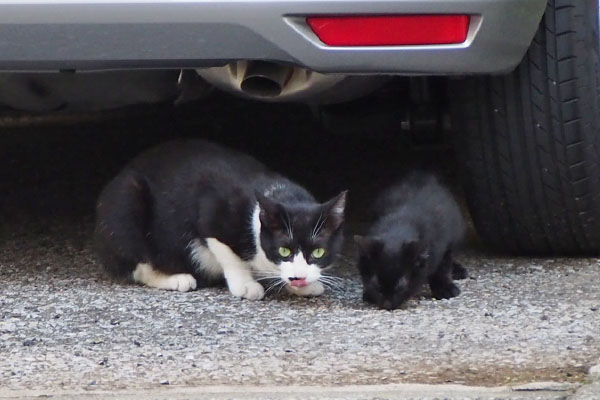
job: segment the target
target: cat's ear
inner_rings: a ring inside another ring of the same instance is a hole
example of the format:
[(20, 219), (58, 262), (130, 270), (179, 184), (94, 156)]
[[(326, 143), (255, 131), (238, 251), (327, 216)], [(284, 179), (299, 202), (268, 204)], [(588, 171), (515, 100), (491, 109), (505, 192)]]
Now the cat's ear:
[(344, 212), (346, 203), (347, 189), (323, 204), (323, 208), (327, 216), (326, 223), (327, 228), (332, 231), (336, 231), (342, 224), (344, 220)]
[(355, 235), (354, 240), (358, 248), (359, 253), (361, 256), (370, 258), (381, 252), (383, 248), (383, 242), (379, 239), (375, 237), (363, 236), (359, 235)]
[(279, 203), (265, 196), (261, 193), (256, 190), (255, 194), (259, 207), (259, 215), (261, 226), (263, 226), (270, 230), (274, 230), (281, 229), (283, 224), (282, 215), (283, 208)]

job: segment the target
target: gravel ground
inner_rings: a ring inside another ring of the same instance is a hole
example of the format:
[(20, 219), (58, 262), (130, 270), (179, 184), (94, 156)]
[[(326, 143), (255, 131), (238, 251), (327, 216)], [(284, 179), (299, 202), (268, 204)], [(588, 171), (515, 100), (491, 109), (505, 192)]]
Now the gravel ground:
[(88, 244), (89, 225), (77, 226), (57, 226), (47, 234), (26, 234), (4, 241), (0, 249), (0, 386), (13, 389), (74, 388), (102, 389), (182, 385), (251, 384), (373, 384), (406, 382), (492, 385), (539, 380), (580, 381), (588, 367), (596, 362), (600, 353), (600, 286), (598, 261), (585, 259), (500, 259), (477, 254), (462, 254), (459, 258), (473, 276), (459, 284), (464, 292), (457, 299), (436, 301), (425, 294), (404, 309), (391, 312), (377, 310), (360, 302), (361, 287), (355, 276), (351, 249), (346, 253), (336, 274), (345, 278), (343, 287), (315, 299), (302, 299), (279, 294), (256, 303), (233, 298), (225, 289), (218, 288), (186, 293), (167, 292), (113, 282), (103, 275)]
[[(0, 140), (0, 272), (0, 389), (29, 389), (102, 390), (213, 385), (320, 385), (418, 383), (451, 383), (479, 385), (506, 385), (535, 381), (582, 382), (589, 367), (597, 363), (600, 352), (600, 266), (597, 259), (550, 259), (492, 257), (472, 239), (458, 258), (468, 269), (472, 277), (459, 283), (463, 293), (456, 299), (434, 301), (426, 291), (404, 309), (388, 313), (363, 304), (354, 264), (354, 249), (348, 245), (335, 274), (345, 279), (339, 289), (314, 299), (300, 299), (280, 293), (258, 302), (237, 300), (220, 287), (187, 293), (166, 292), (111, 281), (103, 273), (90, 248), (93, 202), (102, 184), (141, 148), (172, 137), (194, 135), (200, 128), (214, 138), (236, 129), (240, 135), (222, 137), (224, 142), (249, 149), (277, 169), (307, 185), (323, 199), (348, 186), (351, 192), (349, 235), (365, 227), (361, 211), (372, 197), (372, 190), (406, 166), (409, 159), (436, 160), (438, 168), (448, 172), (446, 152), (413, 150), (402, 153), (402, 140), (391, 141), (375, 137), (357, 139), (303, 135), (301, 141), (293, 134), (307, 130), (306, 113), (268, 105), (241, 112), (246, 103), (229, 103), (222, 119), (213, 109), (192, 117), (169, 112), (74, 125), (10, 125)], [(307, 165), (305, 151), (315, 148), (319, 151)], [(397, 149), (388, 157), (382, 157), (381, 149)], [(228, 114), (240, 111), (234, 125)], [(284, 127), (293, 133), (273, 135)], [(288, 152), (291, 143), (300, 151)]]

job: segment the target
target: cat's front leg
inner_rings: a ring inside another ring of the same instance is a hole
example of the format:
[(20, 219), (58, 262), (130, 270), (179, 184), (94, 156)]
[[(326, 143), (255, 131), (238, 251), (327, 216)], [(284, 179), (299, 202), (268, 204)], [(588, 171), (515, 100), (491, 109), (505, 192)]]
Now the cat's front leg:
[(213, 254), (218, 262), (222, 267), (223, 271), (229, 290), (234, 296), (244, 298), (251, 300), (261, 300), (264, 296), (264, 287), (254, 279), (249, 265), (232, 251), (230, 247), (214, 238), (206, 239), (207, 246)]
[(322, 283), (318, 281), (316, 281), (306, 286), (300, 287), (296, 287), (288, 285), (286, 286), (288, 291), (293, 294), (306, 297), (313, 296), (318, 296), (324, 293), (324, 287)]
[[(450, 250), (447, 250), (439, 266), (432, 276), (429, 277), (429, 284), (434, 298), (439, 299), (449, 299), (458, 296), (460, 293), (460, 289), (453, 281), (453, 276), (455, 269)], [(466, 274), (466, 269), (459, 265), (463, 269)], [(464, 272), (457, 269), (455, 270), (458, 272)]]
[(264, 289), (262, 285), (254, 280), (250, 274), (247, 275), (240, 270), (226, 269), (224, 271), (228, 287), (230, 291), (234, 296), (248, 299), (249, 300), (261, 300), (264, 296)]

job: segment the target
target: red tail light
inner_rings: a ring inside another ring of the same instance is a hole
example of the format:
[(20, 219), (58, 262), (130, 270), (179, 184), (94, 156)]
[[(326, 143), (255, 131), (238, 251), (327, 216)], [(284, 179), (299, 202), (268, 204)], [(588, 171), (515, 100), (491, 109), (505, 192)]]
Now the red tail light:
[(399, 16), (357, 16), (307, 17), (307, 23), (323, 43), (330, 46), (384, 46), (417, 45), (456, 44), (465, 42), (468, 33), (469, 15), (403, 15)]

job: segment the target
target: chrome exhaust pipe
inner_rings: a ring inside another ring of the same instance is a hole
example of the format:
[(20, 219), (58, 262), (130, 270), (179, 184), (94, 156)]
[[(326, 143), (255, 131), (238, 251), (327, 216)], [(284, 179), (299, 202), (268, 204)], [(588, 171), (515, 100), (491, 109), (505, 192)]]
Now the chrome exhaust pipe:
[(333, 104), (356, 99), (382, 86), (391, 78), (387, 76), (351, 76), (338, 74), (326, 75), (300, 67), (296, 67), (263, 61), (251, 61), (241, 60), (219, 67), (204, 68), (195, 70), (203, 79), (218, 88), (248, 98), (272, 102), (299, 102), (315, 104)]
[(270, 98), (279, 96), (293, 73), (293, 68), (288, 67), (272, 63), (259, 61), (249, 62), (241, 81), (240, 88), (244, 93), (254, 97), (263, 97)]

